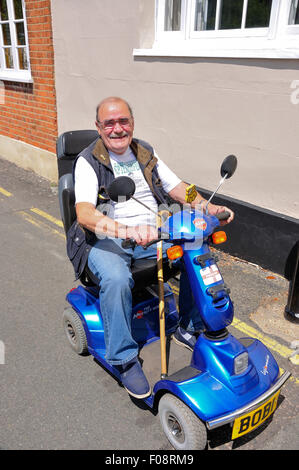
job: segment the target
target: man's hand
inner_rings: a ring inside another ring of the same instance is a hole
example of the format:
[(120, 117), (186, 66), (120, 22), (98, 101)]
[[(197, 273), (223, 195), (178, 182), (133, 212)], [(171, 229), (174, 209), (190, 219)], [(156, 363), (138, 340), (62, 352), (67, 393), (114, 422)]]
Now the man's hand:
[[(183, 182), (180, 182), (176, 187), (172, 189), (169, 193), (172, 199), (182, 204), (186, 204), (186, 192), (190, 191), (190, 186)], [(234, 215), (233, 211), (228, 208), (224, 206), (220, 206), (209, 203), (208, 208), (208, 214), (215, 215), (221, 212), (226, 211), (230, 212), (230, 217), (226, 220), (220, 221), (221, 226), (225, 225), (229, 223), (234, 219)], [(195, 208), (199, 205), (204, 212), (205, 210), (207, 202), (197, 191), (197, 196), (192, 198), (191, 207)]]
[[(212, 215), (215, 215), (220, 213), (226, 211), (230, 213), (230, 217), (226, 220), (224, 220), (220, 221), (220, 225), (222, 226), (227, 224), (231, 222), (234, 218), (234, 212), (230, 209), (225, 206), (221, 206), (212, 204), (210, 203), (208, 206), (208, 213)], [(203, 204), (204, 212), (205, 210), (205, 204)]]
[(133, 238), (136, 242), (139, 245), (143, 246), (152, 241), (158, 238), (158, 233), (157, 229), (153, 226), (147, 225), (139, 225), (137, 226), (127, 227), (127, 231), (126, 238), (128, 239)]

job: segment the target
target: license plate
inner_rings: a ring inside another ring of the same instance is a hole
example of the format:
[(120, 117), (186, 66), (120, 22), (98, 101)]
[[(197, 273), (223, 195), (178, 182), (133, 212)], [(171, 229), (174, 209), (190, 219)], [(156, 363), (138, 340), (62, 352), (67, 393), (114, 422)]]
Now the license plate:
[(280, 390), (268, 400), (264, 404), (252, 411), (236, 419), (233, 426), (232, 439), (235, 439), (244, 435), (250, 432), (256, 428), (260, 425), (273, 414), (277, 406)]

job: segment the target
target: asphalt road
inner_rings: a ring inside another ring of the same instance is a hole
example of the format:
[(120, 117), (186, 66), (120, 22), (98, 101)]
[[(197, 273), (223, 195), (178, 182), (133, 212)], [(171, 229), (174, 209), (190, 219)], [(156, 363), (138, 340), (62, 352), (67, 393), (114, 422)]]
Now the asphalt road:
[[(59, 222), (60, 218), (57, 194), (47, 181), (0, 158), (0, 217), (1, 237), (0, 260), (1, 279), (0, 300), (0, 449), (6, 450), (37, 449), (136, 450), (172, 450), (160, 427), (159, 419), (145, 406), (131, 399), (123, 388), (91, 357), (77, 356), (68, 345), (62, 326), (62, 313), (66, 304), (65, 295), (75, 285), (72, 267), (66, 256), (64, 234)], [(278, 408), (273, 418), (249, 435), (232, 442), (228, 430), (215, 430), (209, 437), (209, 450), (280, 450), (299, 449), (299, 367), (287, 359), (290, 339), (299, 339), (298, 326), (285, 321), (280, 307), (275, 325), (265, 332), (269, 318), (266, 306), (283, 305), (287, 294), (287, 283), (281, 277), (226, 256), (221, 256), (219, 265), (226, 282), (231, 287), (237, 321), (230, 331), (237, 336), (243, 336), (247, 326), (255, 333), (261, 335), (274, 346), (273, 353), (282, 368), (292, 371), (293, 376), (282, 390)]]

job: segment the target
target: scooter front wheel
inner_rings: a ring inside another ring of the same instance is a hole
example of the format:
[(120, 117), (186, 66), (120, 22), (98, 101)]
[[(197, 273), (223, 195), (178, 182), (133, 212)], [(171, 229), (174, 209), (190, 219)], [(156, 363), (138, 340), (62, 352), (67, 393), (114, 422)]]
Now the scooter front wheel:
[(173, 447), (177, 450), (204, 450), (207, 444), (207, 434), (206, 427), (192, 411), (192, 410), (176, 397), (168, 393), (163, 395), (159, 403), (159, 414), (160, 420), (163, 430)]
[(68, 340), (71, 347), (77, 354), (82, 355), (89, 355), (87, 340), (84, 328), (79, 316), (71, 307), (64, 309), (63, 318), (63, 322), (64, 330)]

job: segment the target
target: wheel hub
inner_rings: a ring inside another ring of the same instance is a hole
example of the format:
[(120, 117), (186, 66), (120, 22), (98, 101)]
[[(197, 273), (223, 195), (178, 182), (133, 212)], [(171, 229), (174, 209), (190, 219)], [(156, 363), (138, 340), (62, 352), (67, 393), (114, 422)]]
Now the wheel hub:
[(182, 427), (179, 421), (176, 416), (172, 413), (167, 413), (166, 420), (169, 431), (176, 440), (181, 444), (185, 441), (185, 435)]
[(72, 343), (76, 343), (76, 334), (74, 329), (71, 323), (68, 322), (66, 325), (67, 332), (70, 340), (71, 340)]

